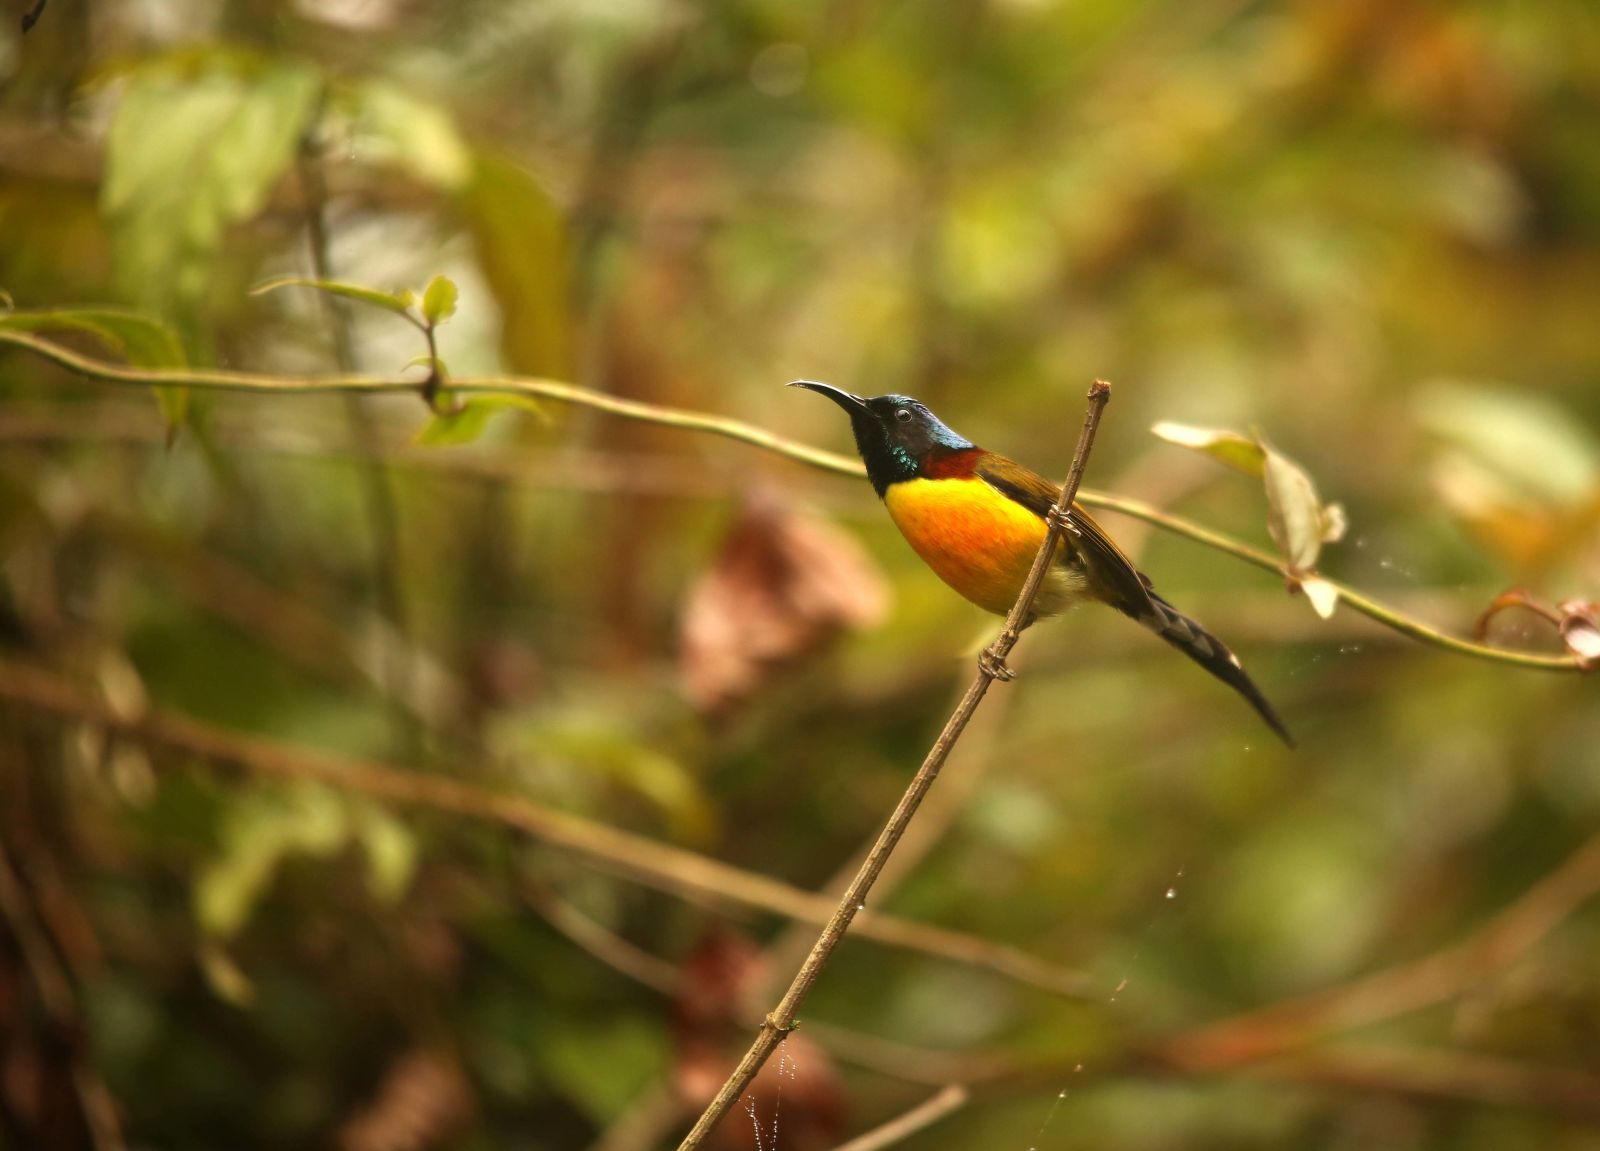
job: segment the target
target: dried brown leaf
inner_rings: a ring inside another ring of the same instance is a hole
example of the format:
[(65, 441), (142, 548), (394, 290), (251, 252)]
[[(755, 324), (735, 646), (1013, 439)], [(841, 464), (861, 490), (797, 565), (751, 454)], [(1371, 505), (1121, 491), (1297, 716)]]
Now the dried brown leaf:
[(823, 520), (785, 508), (771, 496), (758, 496), (741, 511), (712, 565), (692, 587), (681, 619), (679, 668), (685, 692), (698, 709), (716, 713), (752, 695), (784, 667), (826, 646), (847, 629), (865, 627), (881, 619), (888, 605), (888, 588), (876, 565), (852, 538)]
[(1580, 601), (1568, 601), (1558, 606), (1563, 616), (1559, 625), (1560, 634), (1569, 651), (1578, 659), (1580, 666), (1587, 670), (1600, 669), (1600, 604)]
[(1512, 608), (1524, 608), (1540, 615), (1553, 623), (1558, 623), (1559, 619), (1551, 609), (1541, 604), (1526, 589), (1517, 588), (1506, 591), (1495, 597), (1484, 611), (1479, 616), (1475, 626), (1475, 634), (1478, 640), (1482, 641), (1488, 637), (1491, 621), (1502, 612)]
[(1532, 612), (1554, 625), (1567, 649), (1577, 660), (1580, 667), (1586, 670), (1600, 669), (1600, 603), (1580, 600), (1569, 600), (1552, 607), (1540, 601), (1525, 589), (1512, 589), (1498, 595), (1479, 617), (1475, 630), (1480, 641), (1487, 636), (1491, 619), (1510, 608), (1521, 608)]
[(474, 1104), (470, 1088), (458, 1062), (447, 1053), (419, 1047), (404, 1054), (388, 1069), (368, 1106), (344, 1125), (339, 1138), (340, 1151), (418, 1151), (443, 1145), (470, 1115)]
[(681, 1034), (714, 1032), (721, 1034), (724, 1029), (737, 1030), (741, 1025), (743, 1003), (747, 996), (760, 988), (767, 967), (761, 949), (746, 936), (725, 927), (713, 926), (705, 931), (685, 959), (681, 968), (674, 1004), (674, 1025)]
[[(674, 1085), (687, 1110), (698, 1112), (710, 1103), (738, 1062), (738, 1055), (747, 1040), (749, 1011), (739, 1005), (758, 990), (767, 961), (756, 943), (731, 930), (717, 926), (704, 935), (683, 963), (674, 1010)], [(728, 1116), (706, 1144), (715, 1151), (746, 1151), (753, 1146), (766, 1147), (781, 1145), (772, 1130), (776, 1125), (786, 1151), (817, 1151), (837, 1145), (844, 1132), (845, 1102), (837, 1070), (827, 1052), (799, 1031), (785, 1038), (775, 1057), (768, 1060), (749, 1087), (738, 1111)], [(753, 1138), (752, 1125), (761, 1133)]]

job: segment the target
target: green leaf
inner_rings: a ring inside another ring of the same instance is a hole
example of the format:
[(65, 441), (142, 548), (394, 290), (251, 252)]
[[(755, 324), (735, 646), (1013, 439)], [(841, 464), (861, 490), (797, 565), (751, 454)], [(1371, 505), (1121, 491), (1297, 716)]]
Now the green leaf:
[(291, 165), (317, 105), (320, 80), (311, 69), (288, 65), (248, 68), (221, 57), (200, 70), (178, 70), (159, 60), (132, 72), (109, 129), (102, 207), (113, 228), (113, 259), (117, 280), (131, 297), (160, 309), (192, 310), (203, 302), (212, 285), (214, 266), (224, 228), (259, 213), (271, 191)]
[(425, 367), (440, 380), (446, 380), (448, 376), (447, 366), (443, 358), (425, 353), (413, 357), (402, 366), (402, 370), (414, 367)]
[(444, 275), (435, 275), (428, 283), (423, 293), (421, 311), (430, 326), (437, 326), (453, 316), (457, 308), (458, 291), (454, 282)]
[(248, 291), (251, 296), (260, 296), (284, 287), (309, 287), (337, 296), (354, 300), (408, 317), (417, 296), (409, 289), (389, 292), (361, 285), (341, 281), (299, 277), (281, 277), (255, 286)]
[(1492, 483), (1522, 496), (1561, 506), (1581, 505), (1592, 499), (1600, 488), (1600, 442), (1567, 410), (1541, 396), (1507, 385), (1440, 382), (1423, 389), (1416, 402), (1420, 422)]
[[(94, 308), (27, 310), (0, 313), (0, 327), (30, 332), (75, 331), (94, 336), (134, 366), (153, 369), (184, 368), (188, 364), (181, 340), (169, 326), (156, 317), (126, 309)], [(186, 421), (189, 402), (189, 388), (163, 386), (152, 388), (170, 436)]]
[(160, 368), (180, 368), (187, 365), (181, 341), (171, 327), (156, 317), (126, 309), (105, 307), (91, 308), (21, 310), (0, 313), (0, 327), (32, 332), (67, 330), (83, 332), (96, 336), (131, 363), (141, 367)]
[(682, 762), (652, 746), (643, 738), (592, 717), (571, 717), (539, 729), (538, 741), (552, 759), (559, 759), (580, 769), (587, 779), (614, 784), (651, 805), (664, 817), (675, 837), (684, 842), (708, 842), (715, 826), (715, 815), (700, 781)]
[(473, 442), (481, 435), (493, 413), (493, 408), (480, 402), (467, 402), (454, 411), (436, 413), (415, 437), (416, 444), (426, 446), (451, 446)]
[[(1231, 468), (1263, 479), (1268, 500), (1268, 528), (1292, 573), (1313, 571), (1322, 545), (1342, 537), (1346, 527), (1343, 509), (1339, 504), (1322, 505), (1312, 478), (1300, 466), (1256, 436), (1246, 436), (1236, 432), (1163, 421), (1152, 426), (1151, 432), (1168, 442), (1207, 454)], [(1338, 599), (1330, 585), (1308, 592), (1314, 606), (1324, 618), (1331, 614)]]
[(418, 846), (416, 838), (409, 828), (385, 809), (373, 804), (358, 804), (355, 813), (355, 832), (365, 851), (368, 863), (368, 886), (374, 896), (390, 903), (397, 902), (409, 886), (418, 862)]
[(1271, 447), (1266, 446), (1263, 476), (1268, 502), (1268, 528), (1292, 572), (1313, 571), (1323, 543), (1335, 541), (1343, 536), (1346, 526), (1343, 510), (1338, 504), (1323, 506), (1312, 479), (1299, 465)]
[(201, 971), (207, 984), (220, 999), (233, 1006), (241, 1008), (249, 1007), (255, 1001), (255, 987), (253, 982), (224, 948), (214, 942), (205, 942), (199, 947), (197, 955)]
[(351, 117), (351, 149), (370, 163), (389, 164), (403, 168), (422, 181), (447, 190), (457, 190), (468, 180), (472, 167), (471, 154), (449, 114), (439, 106), (422, 101), (399, 86), (383, 81), (369, 81), (339, 89), (338, 106)]
[(661, 1074), (668, 1061), (663, 1031), (637, 1017), (579, 1020), (564, 1016), (545, 1031), (537, 1051), (550, 1078), (595, 1122), (603, 1125), (612, 1122), (648, 1083)]
[(1307, 473), (1285, 457), (1270, 451), (1265, 456), (1263, 477), (1268, 501), (1269, 531), (1293, 571), (1314, 569), (1321, 544), (1320, 505), (1314, 485)]
[(457, 410), (435, 414), (414, 438), (417, 444), (427, 446), (447, 446), (469, 443), (480, 437), (494, 413), (508, 409), (519, 409), (543, 416), (543, 410), (537, 402), (525, 396), (501, 393), (475, 396), (462, 403)]
[(1266, 453), (1260, 442), (1254, 438), (1228, 430), (1197, 427), (1163, 420), (1150, 427), (1152, 433), (1168, 442), (1204, 453), (1227, 466), (1251, 476), (1259, 477), (1263, 475)]
[(193, 895), (195, 914), (205, 933), (220, 940), (234, 936), (248, 921), (261, 894), (266, 890), (283, 859), (293, 853), (325, 857), (337, 851), (350, 836), (350, 823), (345, 803), (335, 790), (319, 784), (305, 783), (280, 791), (247, 793), (232, 805), (223, 832), (222, 854), (202, 869), (196, 880)]
[(461, 201), (474, 242), (477, 260), (502, 315), (500, 347), (503, 360), (512, 371), (562, 379), (572, 370), (572, 329), (568, 288), (570, 273), (565, 219), (558, 205), (540, 183), (510, 160), (494, 155), (479, 155)]

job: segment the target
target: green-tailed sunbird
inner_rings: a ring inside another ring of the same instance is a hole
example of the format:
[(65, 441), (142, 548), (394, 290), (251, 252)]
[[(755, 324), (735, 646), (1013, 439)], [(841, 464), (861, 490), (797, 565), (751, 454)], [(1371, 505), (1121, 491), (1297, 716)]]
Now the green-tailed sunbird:
[[(849, 414), (855, 439), (869, 479), (905, 539), (938, 576), (968, 600), (993, 613), (1007, 615), (1017, 599), (1047, 532), (1047, 517), (1060, 493), (1057, 487), (1023, 465), (978, 446), (953, 430), (913, 397), (895, 394), (864, 398), (812, 380), (793, 384), (826, 395)], [(1287, 745), (1294, 743), (1284, 724), (1225, 644), (1158, 595), (1147, 578), (1080, 505), (1074, 503), (1069, 520), (1075, 531), (1064, 532), (1058, 552), (1035, 599), (1030, 620), (1055, 615), (1084, 599), (1105, 603), (1148, 628), (1243, 696)]]

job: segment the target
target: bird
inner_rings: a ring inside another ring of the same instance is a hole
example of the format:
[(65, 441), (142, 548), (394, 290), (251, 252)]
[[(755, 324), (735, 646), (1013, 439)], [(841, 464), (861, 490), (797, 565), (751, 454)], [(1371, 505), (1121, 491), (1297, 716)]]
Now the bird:
[[(967, 600), (992, 613), (1006, 616), (1014, 605), (1047, 533), (1049, 513), (1061, 494), (1059, 488), (1024, 465), (979, 446), (944, 423), (923, 402), (902, 393), (863, 397), (819, 381), (797, 380), (790, 384), (826, 396), (849, 414), (856, 445), (871, 484), (906, 541), (935, 574)], [(1288, 728), (1224, 642), (1156, 593), (1150, 581), (1080, 504), (1072, 503), (1069, 525), (1023, 627), (1088, 600), (1108, 605), (1147, 628), (1240, 694), (1287, 746), (1295, 746)]]

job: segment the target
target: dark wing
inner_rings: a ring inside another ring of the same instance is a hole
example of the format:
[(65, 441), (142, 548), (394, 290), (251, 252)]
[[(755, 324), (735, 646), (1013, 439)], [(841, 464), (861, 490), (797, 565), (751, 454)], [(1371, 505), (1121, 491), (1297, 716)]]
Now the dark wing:
[[(1149, 581), (1081, 506), (1074, 504), (1070, 520), (1079, 533), (1068, 541), (1067, 563), (1079, 563), (1088, 569), (1088, 585), (1095, 597), (1147, 627), (1242, 695), (1289, 747), (1294, 745), (1292, 737), (1274, 709), (1244, 671), (1235, 655), (1216, 637), (1154, 593)], [(988, 452), (975, 467), (975, 474), (1002, 494), (1044, 519), (1060, 494), (1058, 487), (1016, 462)]]
[[(1079, 534), (1069, 540), (1069, 557), (1075, 552), (1083, 565), (1093, 574), (1088, 586), (1105, 602), (1141, 622), (1157, 613), (1151, 600), (1149, 581), (1081, 505), (1074, 502), (1070, 517)], [(993, 453), (985, 453), (974, 469), (976, 475), (1005, 496), (1044, 519), (1060, 494), (1060, 488), (1022, 465)]]
[[(1278, 715), (1243, 669), (1235, 655), (1220, 640), (1153, 592), (1150, 582), (1082, 507), (1074, 503), (1070, 517), (1079, 534), (1069, 539), (1066, 562), (1081, 564), (1089, 570), (1088, 586), (1094, 596), (1148, 628), (1241, 694), (1289, 747), (1294, 741)], [(1059, 496), (1059, 488), (1030, 470), (1006, 458), (986, 452), (973, 471), (1000, 493), (1044, 519)]]

